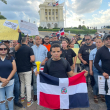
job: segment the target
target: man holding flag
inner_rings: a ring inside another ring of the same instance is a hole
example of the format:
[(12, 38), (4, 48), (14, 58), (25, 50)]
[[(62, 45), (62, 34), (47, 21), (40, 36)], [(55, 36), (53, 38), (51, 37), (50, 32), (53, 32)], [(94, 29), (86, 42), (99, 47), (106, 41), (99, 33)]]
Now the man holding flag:
[[(57, 78), (56, 80), (59, 78), (59, 79), (68, 80), (68, 77), (71, 77), (76, 75), (77, 74), (79, 73), (73, 73), (73, 70), (72, 72), (69, 64), (65, 59), (60, 57), (60, 56), (62, 53), (60, 45), (56, 43), (57, 44), (53, 44), (51, 48), (51, 52), (52, 58), (49, 59), (46, 63), (44, 67), (44, 73), (48, 74), (52, 77), (53, 81), (56, 77)], [(60, 110), (60, 108), (64, 108), (62, 105), (64, 105), (64, 103), (61, 105), (59, 105), (58, 102), (59, 97), (58, 99), (54, 97), (54, 102), (50, 101), (55, 104), (52, 106), (51, 104), (45, 105), (45, 100), (41, 102), (38, 101), (38, 105), (40, 103), (40, 105), (45, 107), (48, 108), (56, 110)], [(63, 93), (61, 94), (65, 94), (65, 92), (67, 92), (65, 88), (63, 88), (61, 92)], [(67, 108), (71, 108), (72, 107), (68, 107), (68, 104), (66, 105), (65, 106), (66, 109), (62, 109), (65, 110), (70, 110)], [(85, 73), (84, 76), (87, 76), (88, 72), (85, 70), (82, 72)], [(86, 102), (86, 107), (90, 106), (89, 105), (88, 102), (88, 98)], [(37, 74), (39, 74), (38, 70), (37, 72), (36, 70), (35, 74), (37, 77)], [(39, 95), (43, 98), (44, 98), (46, 97), (41, 95)], [(52, 90), (57, 92), (59, 90)], [(40, 77), (40, 82), (42, 79)], [(45, 77), (43, 80), (46, 80)], [(46, 101), (48, 102), (47, 99)], [(54, 82), (56, 83), (56, 81)], [(49, 96), (48, 98), (50, 98)], [(61, 104), (61, 102), (59, 103)]]

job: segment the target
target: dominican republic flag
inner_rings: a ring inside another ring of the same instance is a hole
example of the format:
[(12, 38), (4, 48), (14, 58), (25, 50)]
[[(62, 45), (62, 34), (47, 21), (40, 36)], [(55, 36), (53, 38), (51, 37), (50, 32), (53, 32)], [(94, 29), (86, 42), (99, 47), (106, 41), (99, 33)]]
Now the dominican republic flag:
[(60, 31), (60, 35), (64, 35), (65, 33), (64, 34), (64, 29), (63, 27)]
[(40, 69), (41, 72), (43, 72), (44, 68), (44, 66), (41, 66)]
[(53, 8), (54, 7), (58, 5), (58, 0), (57, 2), (53, 4)]
[(60, 32), (57, 32), (56, 35), (59, 40), (60, 34)]
[(57, 78), (49, 75), (42, 72), (40, 72), (40, 73), (37, 77), (37, 99), (38, 105), (51, 109), (65, 109), (78, 108), (82, 108), (89, 107), (88, 90), (87, 92), (86, 78), (84, 77), (84, 73), (86, 72), (82, 72), (72, 77), (68, 78)]
[(48, 3), (48, 6), (52, 6), (52, 3)]
[(58, 4), (58, 0), (56, 3), (56, 7)]

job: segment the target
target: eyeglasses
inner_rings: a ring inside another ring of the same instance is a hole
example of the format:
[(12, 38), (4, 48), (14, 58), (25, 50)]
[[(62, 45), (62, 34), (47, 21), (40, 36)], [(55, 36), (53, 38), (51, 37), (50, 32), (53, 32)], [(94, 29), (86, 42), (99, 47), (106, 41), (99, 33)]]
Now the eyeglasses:
[(6, 51), (8, 49), (6, 48), (0, 48), (0, 51), (4, 51), (2, 50)]
[(85, 39), (85, 41), (89, 41), (91, 39)]

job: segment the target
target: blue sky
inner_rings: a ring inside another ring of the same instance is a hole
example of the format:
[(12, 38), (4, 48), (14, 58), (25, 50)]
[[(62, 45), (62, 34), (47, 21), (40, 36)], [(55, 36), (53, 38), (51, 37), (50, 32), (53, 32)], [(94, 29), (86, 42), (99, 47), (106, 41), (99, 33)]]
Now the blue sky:
[[(65, 1), (66, 11), (66, 27), (76, 27), (80, 24), (83, 25), (82, 21), (83, 22), (84, 20), (84, 24), (87, 26), (92, 27), (96, 27), (101, 28), (101, 26), (108, 25), (110, 25), (110, 0), (63, 0), (59, 0), (59, 3), (63, 3)], [(39, 11), (39, 5), (43, 3), (46, 0), (7, 0), (8, 2), (7, 6), (0, 1), (0, 10), (1, 14), (5, 16), (7, 19), (20, 20), (22, 19), (26, 21), (29, 21), (30, 18), (31, 22), (34, 22), (34, 20), (39, 27), (39, 25), (40, 19), (38, 11)], [(64, 8), (64, 20), (65, 18), (65, 6)], [(79, 19), (81, 19), (81, 22), (79, 22)]]

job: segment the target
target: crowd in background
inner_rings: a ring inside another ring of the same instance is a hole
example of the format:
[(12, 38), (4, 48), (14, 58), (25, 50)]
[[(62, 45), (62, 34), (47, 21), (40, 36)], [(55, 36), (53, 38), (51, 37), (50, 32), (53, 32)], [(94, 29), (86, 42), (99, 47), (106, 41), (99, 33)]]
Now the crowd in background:
[[(98, 103), (99, 99), (102, 99), (101, 100), (102, 102), (106, 102), (107, 108), (107, 110), (110, 110), (110, 95), (100, 95), (100, 98), (99, 97), (98, 86), (98, 75), (102, 75), (107, 79), (109, 78), (110, 74), (110, 70), (109, 66), (110, 62), (110, 35), (106, 33), (97, 33), (93, 36), (87, 34), (83, 37), (79, 34), (77, 34), (71, 39), (66, 35), (58, 37), (54, 34), (51, 36), (46, 35), (43, 39), (39, 36), (35, 36), (35, 38), (27, 36), (23, 37), (22, 38), (21, 32), (22, 31), (18, 30), (19, 34), (19, 38), (20, 39), (11, 41), (7, 40), (3, 40), (0, 44), (0, 97), (0, 110), (6, 110), (5, 102), (7, 101), (8, 103), (8, 109), (10, 110), (14, 110), (13, 102), (13, 100), (15, 105), (19, 107), (23, 107), (23, 105), (22, 105), (25, 101), (26, 98), (27, 100), (27, 107), (29, 107), (33, 104), (33, 100), (36, 101), (37, 99), (37, 86), (36, 77), (37, 77), (34, 71), (36, 67), (35, 61), (40, 61), (41, 63), (41, 67), (44, 67), (46, 62), (51, 58), (52, 59), (53, 57), (57, 57), (57, 53), (53, 56), (51, 47), (57, 46), (57, 45), (61, 46), (61, 53), (60, 57), (63, 58), (68, 61), (69, 64), (71, 68), (68, 67), (67, 71), (71, 70), (75, 73), (79, 74), (78, 73), (85, 69), (89, 73), (86, 78), (87, 86), (89, 86), (90, 85), (93, 91), (93, 95), (94, 95), (93, 99), (95, 103)], [(32, 94), (32, 87), (33, 89), (33, 93), (34, 95), (32, 99)], [(63, 77), (61, 76), (57, 76), (53, 75), (53, 76), (58, 77)], [(108, 87), (106, 83), (105, 87)], [(47, 71), (46, 69), (44, 72)], [(53, 70), (48, 70), (51, 71)], [(20, 101), (19, 99), (20, 96)], [(107, 88), (106, 89), (107, 92)]]

